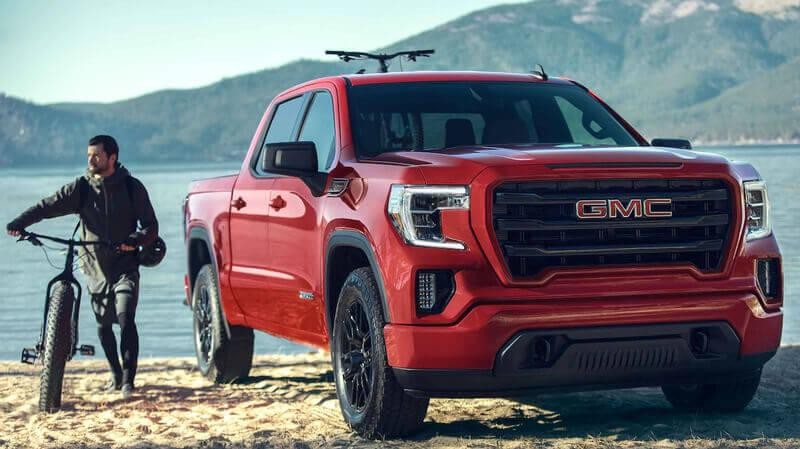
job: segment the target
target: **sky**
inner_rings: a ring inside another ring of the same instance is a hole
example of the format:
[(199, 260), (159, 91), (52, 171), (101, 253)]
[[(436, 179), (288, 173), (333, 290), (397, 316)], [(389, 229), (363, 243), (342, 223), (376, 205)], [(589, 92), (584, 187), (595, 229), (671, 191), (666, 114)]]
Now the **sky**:
[(300, 58), (336, 60), (324, 54), (325, 49), (368, 51), (377, 49), (479, 9), (507, 2), (495, 0), (462, 0), (454, 2), (424, 0), (362, 1), (281, 0), (224, 2), (169, 0), (105, 1), (28, 1), (0, 0), (0, 92), (40, 104), (74, 101), (112, 102), (167, 88), (191, 88), (207, 85), (225, 78), (279, 66)]

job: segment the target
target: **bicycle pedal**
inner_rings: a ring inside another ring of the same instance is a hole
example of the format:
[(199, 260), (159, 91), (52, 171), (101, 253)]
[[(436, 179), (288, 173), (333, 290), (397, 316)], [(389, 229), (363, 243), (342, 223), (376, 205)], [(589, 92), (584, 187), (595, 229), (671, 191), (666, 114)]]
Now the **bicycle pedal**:
[(79, 348), (79, 353), (83, 356), (94, 356), (95, 354), (95, 349), (93, 345), (81, 345)]
[(21, 362), (25, 364), (29, 364), (34, 365), (38, 357), (37, 351), (33, 348), (23, 348), (21, 356)]

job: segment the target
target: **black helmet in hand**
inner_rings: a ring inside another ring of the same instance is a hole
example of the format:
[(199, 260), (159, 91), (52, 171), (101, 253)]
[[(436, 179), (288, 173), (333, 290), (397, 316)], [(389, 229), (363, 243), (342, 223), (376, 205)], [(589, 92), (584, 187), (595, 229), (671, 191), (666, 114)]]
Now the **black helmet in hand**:
[(140, 248), (137, 256), (139, 264), (146, 267), (154, 267), (161, 263), (165, 256), (167, 250), (165, 241), (160, 237), (158, 237), (151, 245), (142, 247)]

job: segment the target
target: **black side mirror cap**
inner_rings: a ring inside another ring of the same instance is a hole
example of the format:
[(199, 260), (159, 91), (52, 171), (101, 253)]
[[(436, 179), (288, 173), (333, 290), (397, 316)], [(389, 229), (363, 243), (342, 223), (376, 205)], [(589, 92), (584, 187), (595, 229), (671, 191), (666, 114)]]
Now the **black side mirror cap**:
[(692, 146), (689, 140), (681, 139), (673, 139), (657, 138), (652, 140), (651, 145), (653, 146), (673, 148), (686, 149), (692, 149)]
[(325, 192), (325, 188), (329, 174), (318, 171), (318, 158), (315, 142), (301, 141), (299, 142), (287, 142), (266, 144), (261, 161), (261, 168), (264, 172), (300, 178), (309, 188), (314, 196), (320, 196)]
[(281, 143), (271, 143), (266, 145), (261, 163), (263, 171), (271, 173), (300, 177), (316, 174), (318, 171), (317, 152), (314, 142), (283, 142)]

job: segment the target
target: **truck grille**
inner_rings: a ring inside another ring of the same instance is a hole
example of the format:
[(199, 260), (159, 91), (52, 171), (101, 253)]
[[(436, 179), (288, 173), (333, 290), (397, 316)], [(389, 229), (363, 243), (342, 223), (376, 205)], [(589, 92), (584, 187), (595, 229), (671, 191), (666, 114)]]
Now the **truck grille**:
[[(504, 183), (495, 189), (492, 208), (494, 231), (509, 271), (513, 277), (533, 277), (548, 268), (585, 266), (690, 263), (705, 272), (717, 271), (722, 267), (732, 214), (731, 195), (723, 180), (700, 180), (692, 179), (646, 180), (602, 180), (515, 182)], [(672, 211), (670, 218), (630, 217), (579, 219), (576, 212), (577, 201), (615, 199), (628, 206), (631, 200), (643, 200), (648, 198), (669, 199), (672, 205), (663, 205), (659, 212)]]

